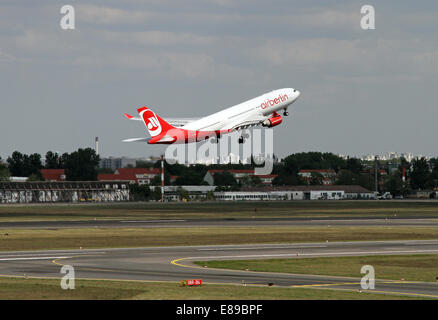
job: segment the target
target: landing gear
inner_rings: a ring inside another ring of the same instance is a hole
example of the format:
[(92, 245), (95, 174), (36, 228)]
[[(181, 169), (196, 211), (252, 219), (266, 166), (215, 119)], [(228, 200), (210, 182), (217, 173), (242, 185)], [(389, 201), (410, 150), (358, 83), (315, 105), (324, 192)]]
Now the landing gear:
[(219, 141), (221, 137), (221, 133), (219, 132), (217, 132), (215, 137), (212, 137), (211, 142), (214, 143), (219, 143)]
[(290, 114), (285, 110), (283, 113), (284, 116), (288, 116)]
[(249, 138), (249, 134), (245, 133), (245, 131), (242, 131), (242, 135), (239, 137), (238, 142), (239, 144), (243, 144), (244, 143), (246, 138)]

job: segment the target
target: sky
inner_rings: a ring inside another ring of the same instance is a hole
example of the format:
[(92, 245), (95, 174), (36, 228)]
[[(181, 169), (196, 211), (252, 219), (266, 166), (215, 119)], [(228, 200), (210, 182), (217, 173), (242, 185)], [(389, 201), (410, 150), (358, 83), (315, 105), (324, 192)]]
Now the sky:
[[(353, 155), (380, 154), (391, 151), (437, 156), (438, 23), (438, 3), (434, 1), (327, 1), (195, 0), (181, 1), (159, 0), (105, 0), (100, 1), (1, 0), (0, 7), (0, 156), (4, 159), (14, 151), (44, 154), (50, 150), (62, 153), (94, 146), (94, 137), (99, 136), (101, 156), (143, 157), (162, 154), (164, 147), (137, 143), (122, 143), (122, 139), (148, 136), (142, 123), (123, 119), (123, 112), (135, 114), (137, 108), (146, 105), (163, 117), (197, 117), (210, 114), (278, 88), (294, 87), (302, 94), (289, 110), (290, 114), (274, 131), (274, 153), (281, 157), (297, 152), (318, 151)], [(375, 9), (375, 30), (363, 30), (360, 26), (362, 5), (373, 5)], [(75, 30), (64, 30), (59, 26), (63, 15), (59, 10), (67, 3), (75, 8)]]

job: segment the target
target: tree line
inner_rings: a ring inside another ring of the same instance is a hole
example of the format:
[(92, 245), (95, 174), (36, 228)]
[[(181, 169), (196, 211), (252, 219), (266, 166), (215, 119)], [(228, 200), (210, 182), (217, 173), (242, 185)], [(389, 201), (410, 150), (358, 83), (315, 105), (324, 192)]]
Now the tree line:
[[(279, 176), (272, 182), (276, 185), (298, 185), (307, 183), (298, 174), (300, 170), (309, 169), (333, 169), (336, 173), (336, 178), (334, 183), (338, 185), (359, 185), (364, 187), (369, 190), (374, 190), (376, 182), (375, 167), (376, 163), (363, 161), (353, 157), (345, 159), (331, 153), (311, 152), (304, 152), (290, 155), (286, 157), (281, 165), (274, 166), (274, 172)], [(438, 158), (427, 159), (423, 157), (409, 162), (402, 158), (396, 159), (391, 163), (384, 161), (378, 161), (377, 166), (377, 185), (380, 192), (390, 192), (394, 195), (405, 195), (417, 190), (434, 189), (438, 189)], [(317, 185), (323, 183), (323, 178), (321, 174), (316, 173), (312, 173), (309, 183)], [(384, 175), (379, 171), (384, 169)], [(405, 174), (403, 180), (403, 171)]]
[[(315, 185), (323, 184), (323, 175), (313, 172), (310, 179), (303, 180), (299, 174), (300, 170), (311, 169), (333, 169), (336, 173), (335, 185), (360, 185), (369, 190), (375, 190), (375, 163), (365, 161), (352, 157), (344, 159), (332, 153), (312, 152), (303, 152), (289, 155), (280, 163), (274, 165), (273, 174), (279, 175), (273, 180), (273, 185), (300, 185), (309, 183)], [(43, 161), (41, 155), (36, 153), (28, 155), (15, 151), (6, 160), (6, 164), (0, 160), (0, 180), (7, 180), (10, 176), (29, 177), (29, 180), (42, 180), (40, 169), (65, 169), (66, 180), (73, 181), (95, 181), (102, 170), (98, 168), (100, 159), (93, 148), (87, 148), (68, 153), (60, 154), (51, 151), (47, 152)], [(379, 192), (389, 191), (394, 195), (408, 194), (414, 190), (438, 189), (438, 158), (427, 159), (423, 158), (416, 158), (411, 163), (400, 157), (391, 164), (382, 161), (378, 161), (378, 168), (385, 170), (384, 176), (379, 170), (377, 175)], [(260, 186), (262, 181), (257, 177), (250, 177), (237, 181), (232, 174), (226, 171), (233, 169), (254, 169), (254, 164), (227, 164), (203, 165), (199, 164), (188, 166), (181, 164), (170, 164), (165, 161), (165, 185), (206, 185), (204, 178), (208, 170), (215, 169), (225, 170), (223, 172), (214, 174), (214, 184), (224, 190), (237, 190), (243, 186)], [(151, 185), (161, 185), (161, 176), (156, 176), (152, 181)], [(148, 167), (152, 165), (139, 161), (136, 167)], [(161, 162), (158, 161), (151, 166), (161, 169)], [(171, 176), (176, 176), (175, 182), (171, 183)], [(403, 172), (405, 172), (405, 179), (403, 180)]]
[(46, 152), (44, 164), (43, 163), (41, 155), (37, 153), (29, 154), (24, 154), (18, 151), (14, 151), (6, 160), (6, 164), (3, 164), (0, 157), (0, 179), (4, 180), (8, 180), (10, 176), (17, 177), (28, 177), (30, 181), (38, 181), (43, 180), (41, 169), (65, 169), (66, 180), (71, 181), (93, 181), (97, 180), (98, 170), (98, 166), (101, 158), (96, 154), (94, 149), (90, 148), (84, 149), (79, 149), (71, 153), (65, 153), (61, 155), (55, 152), (50, 151)]

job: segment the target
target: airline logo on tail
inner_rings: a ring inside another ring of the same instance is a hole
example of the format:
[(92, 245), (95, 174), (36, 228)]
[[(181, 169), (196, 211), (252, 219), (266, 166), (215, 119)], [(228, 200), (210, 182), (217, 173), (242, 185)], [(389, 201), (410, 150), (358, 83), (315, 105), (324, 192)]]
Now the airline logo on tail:
[(145, 107), (143, 107), (137, 110), (140, 116), (143, 120), (151, 136), (154, 137), (158, 135), (162, 132), (162, 127), (155, 113)]

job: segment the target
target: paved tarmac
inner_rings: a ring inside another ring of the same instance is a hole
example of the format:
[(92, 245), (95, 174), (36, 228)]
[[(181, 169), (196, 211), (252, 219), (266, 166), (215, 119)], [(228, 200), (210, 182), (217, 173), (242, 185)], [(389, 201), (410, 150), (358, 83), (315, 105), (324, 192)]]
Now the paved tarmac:
[(241, 226), (328, 226), (411, 226), (438, 227), (438, 218), (433, 218), (426, 216), (398, 217), (393, 215), (388, 215), (388, 217), (343, 217), (293, 218), (238, 218), (202, 219), (173, 219), (151, 220), (77, 220), (55, 221), (28, 221), (6, 222), (0, 222), (0, 229), (27, 229), (70, 228), (146, 228), (169, 227), (192, 227)]
[[(201, 279), (206, 283), (214, 283), (248, 285), (314, 288), (331, 288), (356, 291), (360, 290), (360, 269), (356, 278), (310, 275), (305, 275), (244, 271), (237, 271), (206, 268), (192, 264), (192, 261), (246, 259), (288, 258), (356, 256), (390, 254), (438, 254), (438, 240), (417, 240), (415, 241), (388, 241), (281, 244), (231, 245), (164, 247), (106, 249), (60, 250), (17, 252), (0, 252), (0, 275), (7, 276), (51, 277), (61, 279), (61, 266), (67, 264), (75, 267), (76, 278), (97, 279), (112, 279), (146, 281), (179, 281), (189, 279)], [(420, 297), (438, 298), (438, 283), (432, 278), (430, 282), (416, 282), (400, 280), (376, 280), (375, 293), (387, 293)], [(375, 277), (379, 279), (378, 269)]]

